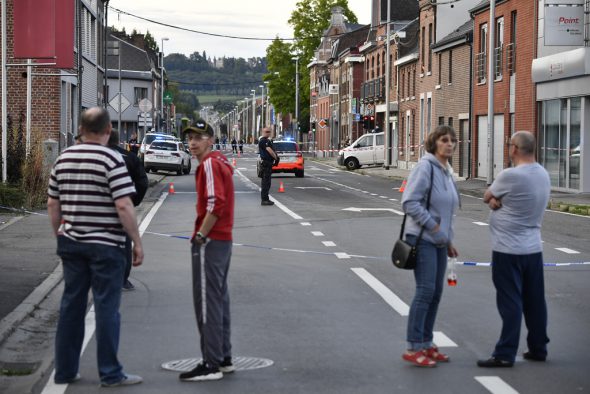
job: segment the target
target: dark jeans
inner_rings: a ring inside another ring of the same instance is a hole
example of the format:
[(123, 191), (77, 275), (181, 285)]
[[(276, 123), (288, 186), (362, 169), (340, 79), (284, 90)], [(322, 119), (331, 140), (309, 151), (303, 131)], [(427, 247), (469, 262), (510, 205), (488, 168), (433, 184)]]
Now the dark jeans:
[[(429, 348), (433, 346), (433, 329), (444, 285), (444, 279), (447, 263), (447, 247), (437, 247), (433, 244), (423, 239), (421, 239), (418, 245), (417, 263), (414, 271), (414, 275), (416, 283), (416, 292), (410, 308), (407, 329), (407, 335), (408, 349), (414, 351)], [(406, 238), (408, 243), (415, 245), (417, 237), (407, 233)]]
[(537, 253), (526, 255), (514, 255), (493, 251), (492, 258), (492, 279), (497, 292), (496, 298), (498, 310), (502, 319), (502, 329), (500, 338), (496, 345), (493, 356), (503, 360), (514, 362), (519, 343), (521, 324), (523, 314), (528, 333), (527, 339), (528, 349), (536, 355), (547, 356), (547, 344), (550, 340), (547, 336), (547, 310), (544, 292), (543, 261), (542, 253)]
[(124, 285), (127, 281), (130, 275), (130, 273), (132, 266), (133, 257), (132, 242), (129, 236), (126, 236), (125, 249), (125, 258), (126, 258), (124, 274), (123, 281)]
[(262, 172), (261, 189), (261, 201), (269, 201), (269, 192), (271, 185), (271, 181), (273, 161), (262, 160), (261, 165)]
[(88, 301), (88, 290), (92, 289), (95, 312), (97, 352), (97, 363), (101, 382), (110, 384), (121, 381), (124, 375), (117, 357), (120, 331), (120, 317), (119, 310), (121, 299), (121, 284), (125, 263), (124, 248), (92, 243), (83, 243), (72, 240), (64, 236), (59, 236), (57, 252), (63, 263), (64, 291), (61, 302), (55, 345), (55, 383), (62, 383), (72, 380), (79, 371), (79, 360), (84, 336), (85, 318)]

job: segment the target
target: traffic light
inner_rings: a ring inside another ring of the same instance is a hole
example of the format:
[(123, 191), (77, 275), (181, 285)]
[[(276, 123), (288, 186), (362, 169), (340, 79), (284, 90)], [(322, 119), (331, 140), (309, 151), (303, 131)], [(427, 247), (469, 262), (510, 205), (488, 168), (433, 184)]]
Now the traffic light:
[(311, 122), (311, 128), (312, 132), (314, 132), (315, 134), (316, 128), (316, 122), (314, 121), (315, 122)]
[(375, 118), (374, 116), (370, 116), (369, 125), (369, 129), (374, 129), (375, 125)]
[(363, 128), (366, 129), (370, 129), (370, 120), (369, 116), (363, 116)]

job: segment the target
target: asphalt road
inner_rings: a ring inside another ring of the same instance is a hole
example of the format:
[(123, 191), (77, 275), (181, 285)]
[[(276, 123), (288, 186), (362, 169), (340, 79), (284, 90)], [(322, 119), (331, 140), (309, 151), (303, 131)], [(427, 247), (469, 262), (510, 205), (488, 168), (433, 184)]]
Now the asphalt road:
[[(581, 265), (546, 267), (546, 282), (550, 327), (549, 360), (545, 363), (532, 363), (518, 359), (513, 369), (485, 370), (475, 367), (475, 360), (489, 356), (499, 335), (500, 325), (489, 266), (459, 266), (459, 286), (445, 289), (435, 329), (437, 344), (451, 356), (451, 362), (426, 371), (402, 362), (408, 309), (415, 287), (411, 272), (394, 269), (388, 257), (401, 224), (399, 183), (339, 170), (308, 160), (304, 178), (278, 174), (273, 177), (271, 193), (278, 205), (261, 208), (253, 156), (238, 158), (235, 180), (236, 192), (235, 244), (230, 272), (234, 357), (273, 361), (269, 367), (238, 371), (218, 382), (196, 383), (179, 382), (177, 373), (163, 369), (161, 364), (199, 357), (198, 340), (191, 295), (189, 244), (183, 237), (191, 235), (195, 212), (194, 178), (190, 176), (169, 176), (166, 180), (174, 182), (176, 194), (167, 196), (151, 211), (155, 213), (144, 234), (146, 258), (143, 266), (131, 272), (138, 290), (123, 294), (120, 358), (127, 372), (142, 375), (146, 381), (140, 386), (119, 388), (118, 392), (165, 393), (383, 393), (392, 392), (423, 393), (576, 393), (590, 391), (586, 352), (590, 347), (587, 329), (590, 325), (589, 291), (590, 267)], [(590, 262), (589, 219), (548, 211), (543, 232), (546, 262)], [(490, 261), (488, 210), (479, 199), (463, 196), (463, 208), (456, 217), (456, 241), (461, 261), (486, 263)], [(66, 387), (47, 385), (45, 393), (99, 393), (94, 340), (90, 340), (81, 358), (81, 381)], [(286, 193), (276, 192), (282, 180)]]

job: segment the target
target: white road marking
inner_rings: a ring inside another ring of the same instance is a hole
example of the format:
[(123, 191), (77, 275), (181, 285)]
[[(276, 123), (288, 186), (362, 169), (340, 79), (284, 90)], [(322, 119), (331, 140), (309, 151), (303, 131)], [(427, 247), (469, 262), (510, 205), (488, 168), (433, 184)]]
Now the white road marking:
[(379, 194), (376, 193), (370, 193), (371, 196), (375, 196)]
[(324, 236), (324, 234), (320, 231), (313, 231), (311, 232), (314, 236), (319, 237)]
[(304, 187), (298, 186), (293, 188), (302, 189), (324, 189), (328, 191), (329, 191), (333, 190), (327, 187)]
[(578, 254), (581, 252), (567, 248), (555, 248), (555, 249), (568, 254)]
[(458, 345), (442, 332), (440, 331), (434, 331), (433, 334), (433, 342), (439, 347), (458, 347)]
[[(85, 327), (84, 331), (85, 333), (81, 353), (82, 354), (93, 336), (96, 328), (94, 307), (92, 305), (85, 318)], [(168, 195), (165, 191), (144, 218), (139, 227), (140, 236), (142, 236), (160, 207)], [(69, 385), (67, 384), (55, 384), (54, 381), (55, 369), (53, 369), (49, 379), (42, 392), (42, 394), (64, 394)]]
[(363, 268), (350, 268), (356, 274), (378, 294), (388, 304), (397, 312), (402, 316), (408, 316), (409, 312), (409, 306), (403, 302), (403, 301), (381, 282), (367, 271)]
[(368, 191), (364, 191), (363, 189), (362, 193), (368, 194), (369, 192)]
[(382, 195), (378, 197), (385, 199), (389, 198), (386, 196), (385, 196)]
[(499, 377), (495, 376), (475, 376), (474, 379), (484, 386), (487, 390), (494, 394), (517, 394), (519, 393), (510, 386)]
[(388, 211), (396, 214), (402, 216), (404, 215), (404, 213), (400, 211), (390, 208), (366, 208), (348, 207), (341, 210), (354, 212), (371, 211)]
[(323, 246), (329, 247), (333, 247), (337, 245), (332, 241), (323, 241), (321, 242), (325, 245)]
[(392, 198), (388, 199), (391, 201), (398, 201), (398, 199)]
[(311, 223), (307, 222), (301, 222), (299, 223), (303, 226), (311, 226)]
[(472, 223), (480, 226), (486, 226), (490, 225), (488, 223), (476, 221), (477, 222), (474, 222)]
[(334, 253), (338, 259), (349, 259), (352, 257), (346, 253), (340, 252), (336, 252)]

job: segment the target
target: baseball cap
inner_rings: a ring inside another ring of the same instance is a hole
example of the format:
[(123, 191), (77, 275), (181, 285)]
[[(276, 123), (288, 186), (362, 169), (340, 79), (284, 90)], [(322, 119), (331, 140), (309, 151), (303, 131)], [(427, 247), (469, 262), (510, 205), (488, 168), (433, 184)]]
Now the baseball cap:
[(183, 138), (184, 136), (185, 138), (188, 133), (193, 133), (200, 134), (204, 136), (213, 137), (214, 133), (213, 128), (207, 123), (203, 120), (197, 120), (194, 124), (194, 125), (188, 127), (183, 130)]

